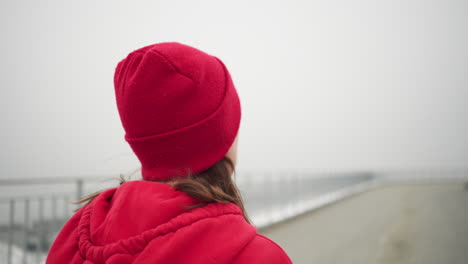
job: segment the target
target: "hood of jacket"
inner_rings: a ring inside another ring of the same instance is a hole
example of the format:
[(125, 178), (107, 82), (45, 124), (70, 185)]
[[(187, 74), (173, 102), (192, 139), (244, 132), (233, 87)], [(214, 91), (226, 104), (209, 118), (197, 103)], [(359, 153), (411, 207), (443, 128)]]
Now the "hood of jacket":
[(72, 230), (65, 227), (55, 242), (76, 243), (73, 247), (77, 252), (62, 252), (62, 257), (54, 258), (53, 250), (58, 248), (55, 244), (50, 251), (51, 259), (61, 259), (70, 264), (71, 260), (80, 259), (77, 263), (230, 263), (237, 255), (256, 235), (257, 231), (255, 227), (247, 223), (243, 217), (240, 209), (234, 204), (213, 203), (192, 209), (187, 208), (196, 205), (201, 202), (182, 192), (177, 191), (167, 184), (145, 181), (131, 181), (123, 184), (117, 188), (110, 189), (102, 193), (89, 204), (81, 209), (74, 220), (70, 220), (68, 226), (75, 222), (74, 232), (69, 232), (76, 235), (76, 239), (65, 238), (67, 230)]

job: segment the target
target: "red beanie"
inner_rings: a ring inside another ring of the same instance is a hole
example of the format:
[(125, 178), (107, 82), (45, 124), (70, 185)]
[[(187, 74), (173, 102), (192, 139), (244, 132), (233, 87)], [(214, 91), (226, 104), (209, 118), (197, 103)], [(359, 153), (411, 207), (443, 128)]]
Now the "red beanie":
[(151, 45), (133, 51), (117, 65), (114, 78), (114, 82), (117, 105), (123, 127), (126, 133), (125, 138), (142, 164), (142, 177), (147, 180), (163, 180), (186, 175), (189, 168), (193, 174), (209, 168), (224, 157), (233, 143), (239, 129), (241, 117), (241, 107), (239, 98), (227, 68), (219, 59), (195, 48), (180, 43), (170, 42)]

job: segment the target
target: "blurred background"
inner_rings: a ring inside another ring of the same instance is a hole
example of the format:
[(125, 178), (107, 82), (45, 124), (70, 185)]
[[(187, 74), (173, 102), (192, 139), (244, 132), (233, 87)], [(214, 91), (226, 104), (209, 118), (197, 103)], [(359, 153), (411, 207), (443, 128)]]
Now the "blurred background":
[(0, 4), (0, 85), (2, 93), (0, 97), (0, 263), (41, 263), (56, 232), (76, 207), (69, 202), (96, 189), (117, 185), (118, 175), (138, 174), (138, 161), (125, 141), (115, 102), (113, 80), (114, 66), (130, 52), (140, 47), (158, 42), (175, 41), (193, 46), (221, 58), (230, 71), (241, 99), (242, 117), (239, 138), (237, 178), (255, 225), (281, 245), (296, 263), (468, 263), (468, 194), (464, 185), (468, 180), (468, 21), (468, 2), (455, 0), (338, 1), (59, 1), (3, 0)]

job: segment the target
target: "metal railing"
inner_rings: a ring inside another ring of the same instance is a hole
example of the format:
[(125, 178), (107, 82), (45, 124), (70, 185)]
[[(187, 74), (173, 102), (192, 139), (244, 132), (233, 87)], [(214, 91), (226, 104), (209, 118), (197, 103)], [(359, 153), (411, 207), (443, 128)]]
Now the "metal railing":
[[(58, 232), (77, 206), (70, 203), (90, 193), (95, 191), (117, 186), (119, 177), (107, 177), (80, 178), (51, 178), (0, 180), (0, 192), (3, 188), (0, 197), (0, 207), (2, 207), (0, 218), (0, 243), (4, 244), (7, 250), (3, 254), (0, 247), (0, 263), (14, 264), (19, 263), (44, 263), (47, 252)], [(311, 208), (304, 206), (304, 202), (319, 196), (373, 179), (373, 175), (367, 172), (347, 173), (327, 173), (319, 174), (315, 173), (299, 172), (259, 171), (261, 172), (236, 172), (236, 180), (244, 197), (246, 209), (257, 227), (263, 227), (269, 224), (286, 219)]]
[[(58, 232), (73, 213), (79, 207), (71, 202), (79, 200), (84, 195), (118, 185), (119, 176), (101, 177), (88, 178), (79, 177), (71, 178), (49, 178), (0, 180), (0, 263), (14, 264), (19, 263), (44, 263), (46, 255)], [(442, 172), (384, 172), (377, 174), (366, 172), (341, 173), (337, 172), (322, 173), (302, 171), (241, 171), (236, 173), (236, 181), (243, 196), (247, 212), (255, 225), (260, 228), (290, 218), (353, 194), (373, 187), (377, 184), (425, 182), (435, 183), (444, 182), (459, 182), (468, 181), (468, 171), (446, 173)]]
[[(77, 201), (91, 190), (97, 191), (96, 187), (102, 186), (98, 181), (104, 178), (79, 178), (41, 178), (0, 180), (0, 263), (14, 264), (19, 263), (44, 263), (46, 254), (58, 231), (69, 218), (78, 206), (71, 203)], [(85, 187), (86, 183), (91, 186)]]
[[(8, 219), (7, 230), (3, 225), (1, 231), (2, 235), (7, 234), (7, 246), (6, 263), (12, 263), (14, 245), (17, 245), (24, 252), (28, 252), (35, 251), (37, 263), (39, 263), (42, 255), (47, 251), (52, 241), (51, 232), (54, 232), (71, 214), (70, 205), (68, 196), (52, 196), (50, 197), (37, 197), (13, 198), (7, 201), (2, 199), (0, 202), (8, 205)], [(32, 209), (36, 203), (37, 215), (36, 219), (32, 215)], [(58, 203), (63, 204), (62, 214), (59, 217), (59, 212)], [(46, 206), (50, 207), (50, 215), (46, 217), (45, 213)], [(27, 254), (24, 254), (22, 263), (26, 263)]]
[[(235, 179), (244, 198), (246, 209), (255, 225), (260, 228), (290, 218), (353, 194), (373, 187), (380, 184), (468, 182), (468, 171), (390, 171), (378, 173), (363, 172), (343, 173), (336, 172), (322, 173), (302, 171), (276, 171), (238, 172)], [(119, 177), (100, 177), (89, 178), (78, 177), (72, 178), (48, 178), (0, 180), (0, 263), (14, 264), (21, 263), (44, 263), (46, 255), (52, 242), (63, 225), (78, 207), (70, 202), (80, 200), (85, 195), (100, 190), (117, 186)]]

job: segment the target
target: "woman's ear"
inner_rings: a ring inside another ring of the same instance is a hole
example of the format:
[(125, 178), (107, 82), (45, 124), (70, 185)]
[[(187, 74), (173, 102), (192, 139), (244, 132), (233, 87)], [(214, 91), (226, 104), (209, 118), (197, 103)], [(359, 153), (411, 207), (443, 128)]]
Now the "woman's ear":
[(237, 163), (237, 151), (238, 135), (237, 135), (231, 147), (227, 153), (226, 152), (226, 157), (228, 157), (233, 163), (235, 167)]

